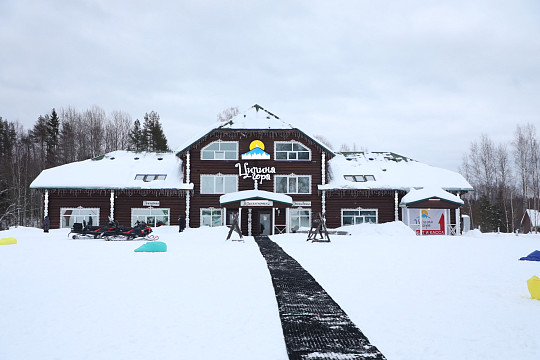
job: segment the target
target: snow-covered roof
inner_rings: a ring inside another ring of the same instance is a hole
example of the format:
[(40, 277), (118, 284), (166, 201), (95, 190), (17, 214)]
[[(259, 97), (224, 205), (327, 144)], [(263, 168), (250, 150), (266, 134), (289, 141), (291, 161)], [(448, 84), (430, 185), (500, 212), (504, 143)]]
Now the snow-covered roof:
[[(412, 188), (432, 188), (437, 187), (449, 191), (470, 191), (474, 189), (461, 174), (448, 170), (431, 166), (390, 152), (373, 152), (369, 153), (354, 153), (338, 154), (328, 162), (329, 166), (329, 180), (328, 184), (318, 186), (320, 190), (346, 189), (371, 190), (408, 190)], [(366, 181), (352, 181), (345, 178), (352, 179), (348, 175), (363, 175)]]
[(413, 188), (401, 199), (401, 204), (404, 205), (412, 204), (417, 202), (435, 198), (438, 199), (443, 200), (461, 205), (465, 202), (457, 196), (450, 193), (440, 188), (432, 187), (428, 187), (417, 190)]
[(540, 226), (540, 211), (532, 209), (527, 209), (526, 212), (529, 217), (531, 222), (531, 226), (538, 227)]
[(55, 188), (78, 189), (148, 189), (189, 190), (193, 189), (193, 184), (185, 184), (182, 171), (181, 160), (172, 153), (140, 153), (125, 151), (116, 151), (91, 159), (67, 164), (45, 170), (31, 183), (30, 188), (51, 189)]
[(246, 190), (225, 194), (220, 197), (220, 204), (224, 205), (229, 203), (248, 200), (267, 200), (290, 205), (294, 202), (291, 197), (287, 195), (279, 193), (270, 192), (262, 190)]
[(334, 154), (333, 150), (314, 137), (286, 122), (281, 119), (274, 114), (263, 108), (256, 103), (243, 113), (240, 113), (227, 122), (217, 122), (210, 128), (202, 132), (204, 135), (190, 139), (187, 141), (174, 152), (178, 154), (182, 152), (216, 129), (236, 129), (259, 130), (295, 129), (299, 131), (323, 148), (332, 154)]

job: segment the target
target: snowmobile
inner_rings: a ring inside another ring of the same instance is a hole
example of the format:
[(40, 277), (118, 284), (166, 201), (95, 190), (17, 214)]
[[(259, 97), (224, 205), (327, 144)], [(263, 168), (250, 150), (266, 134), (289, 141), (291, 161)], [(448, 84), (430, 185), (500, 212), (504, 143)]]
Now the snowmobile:
[(157, 236), (151, 235), (152, 230), (145, 222), (141, 222), (137, 221), (136, 225), (133, 227), (127, 227), (118, 225), (118, 223), (103, 232), (102, 236), (106, 241), (121, 240), (147, 240), (151, 241), (159, 239)]
[(103, 233), (112, 226), (111, 223), (101, 226), (95, 226), (87, 225), (85, 220), (83, 223), (74, 223), (68, 236), (72, 235), (72, 239), (89, 238), (95, 238), (93, 239), (101, 238)]

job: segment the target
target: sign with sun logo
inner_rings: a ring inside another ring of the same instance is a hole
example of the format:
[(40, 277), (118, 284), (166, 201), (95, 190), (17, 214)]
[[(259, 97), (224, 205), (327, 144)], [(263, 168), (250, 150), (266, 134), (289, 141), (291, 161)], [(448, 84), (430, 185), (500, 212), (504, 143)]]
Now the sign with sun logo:
[(264, 143), (259, 140), (255, 140), (250, 143), (250, 151), (241, 155), (242, 160), (261, 160), (270, 159), (270, 155), (264, 151), (265, 147)]

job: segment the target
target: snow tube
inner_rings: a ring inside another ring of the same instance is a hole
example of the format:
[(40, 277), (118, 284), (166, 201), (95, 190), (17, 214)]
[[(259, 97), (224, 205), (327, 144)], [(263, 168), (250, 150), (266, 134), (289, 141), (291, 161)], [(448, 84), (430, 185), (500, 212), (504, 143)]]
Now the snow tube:
[(0, 245), (6, 245), (13, 244), (17, 244), (17, 240), (16, 239), (11, 237), (12, 238), (4, 238), (0, 239)]
[(538, 261), (540, 261), (540, 251), (536, 250), (537, 251), (534, 251), (527, 256), (526, 257), (522, 257), (518, 260)]
[(158, 241), (154, 241), (152, 242), (148, 242), (133, 251), (137, 252), (165, 252), (167, 251), (167, 247), (166, 243)]
[(540, 280), (537, 276), (533, 276), (528, 280), (527, 281), (528, 288), (532, 298), (540, 300)]

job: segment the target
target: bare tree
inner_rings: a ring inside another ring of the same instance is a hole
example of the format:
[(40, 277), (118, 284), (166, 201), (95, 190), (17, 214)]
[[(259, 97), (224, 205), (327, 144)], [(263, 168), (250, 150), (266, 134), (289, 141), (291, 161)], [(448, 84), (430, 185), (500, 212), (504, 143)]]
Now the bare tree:
[(321, 135), (314, 135), (313, 137), (329, 148), (332, 149), (333, 147), (331, 143), (325, 136)]
[(512, 143), (514, 150), (514, 161), (519, 179), (521, 194), (523, 203), (522, 205), (523, 214), (528, 207), (527, 200), (529, 189), (529, 169), (530, 149), (531, 149), (529, 137), (527, 135), (527, 130), (518, 125), (517, 126), (514, 135), (514, 139)]
[(225, 109), (218, 114), (217, 117), (218, 122), (222, 122), (224, 123), (230, 120), (239, 114), (239, 108), (237, 107), (230, 107), (226, 109)]
[(104, 139), (106, 115), (104, 110), (97, 106), (94, 106), (90, 109), (86, 110), (83, 114), (83, 123), (87, 130), (88, 134), (88, 142), (86, 145), (89, 150), (88, 157), (95, 157), (103, 153), (105, 149), (104, 143)]
[(109, 117), (108, 121), (105, 126), (105, 152), (108, 152), (118, 150), (127, 150), (129, 146), (129, 133), (131, 126), (132, 121), (131, 117), (128, 113), (120, 111), (113, 111)]

